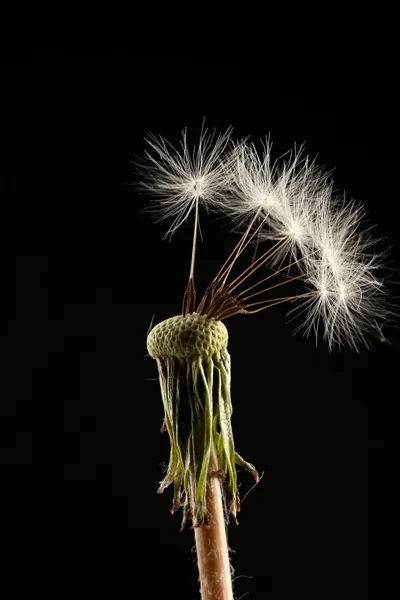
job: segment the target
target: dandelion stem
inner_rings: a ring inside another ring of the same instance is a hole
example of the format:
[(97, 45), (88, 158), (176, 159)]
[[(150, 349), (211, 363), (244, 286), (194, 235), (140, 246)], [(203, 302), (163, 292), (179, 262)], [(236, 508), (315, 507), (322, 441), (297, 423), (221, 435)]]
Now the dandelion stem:
[(249, 304), (247, 307), (255, 306), (261, 304), (267, 304), (261, 308), (250, 311), (247, 310), (247, 308), (241, 311), (246, 314), (253, 314), (261, 311), (267, 308), (286, 302), (305, 297), (310, 297), (315, 295), (315, 292), (311, 292), (302, 294), (286, 297), (278, 299), (270, 299), (262, 301)]
[[(266, 281), (284, 271), (294, 265), (309, 258), (314, 252), (307, 256), (305, 256), (290, 263), (261, 280), (256, 282), (256, 283), (237, 294), (237, 298), (241, 297), (244, 294), (257, 287)], [(270, 288), (266, 288), (263, 292), (283, 284), (297, 279), (305, 276), (305, 273), (298, 276), (289, 279), (284, 282)], [(261, 293), (260, 291), (256, 293)]]
[[(278, 298), (271, 298), (249, 304), (238, 304), (233, 300), (229, 303), (224, 304), (213, 316), (215, 319), (224, 320), (239, 313), (246, 314), (253, 314), (270, 307), (282, 303), (295, 300), (296, 299), (315, 296), (315, 292), (311, 292), (302, 294)], [(252, 311), (246, 310), (250, 307), (262, 304), (261, 308)]]
[[(253, 297), (261, 294), (286, 284), (291, 283), (291, 282), (304, 277), (304, 273), (299, 275), (291, 278), (278, 283), (274, 285), (264, 289), (260, 290), (242, 298), (240, 302), (244, 302), (249, 299)], [(239, 294), (235, 297), (237, 298), (251, 289), (252, 288), (248, 288), (248, 290), (246, 290), (240, 294)], [(251, 286), (254, 287), (256, 286)]]
[[(244, 248), (242, 247), (247, 237), (249, 232), (257, 217), (261, 209), (261, 207), (254, 216), (247, 228), (239, 240), (215, 277), (213, 281), (216, 282), (223, 278), (228, 269), (228, 275), (233, 265)], [(229, 262), (230, 260), (235, 254), (236, 251), (236, 255), (230, 265)]]
[(259, 214), (261, 210), (261, 206), (254, 216), (249, 225), (247, 229), (242, 236), (240, 240), (229, 257), (225, 263), (224, 267), (236, 250), (236, 253), (231, 262), (226, 267), (223, 272), (214, 279), (217, 281), (222, 278), (222, 283), (219, 289), (223, 289), (229, 275), (236, 261), (240, 255), (246, 248), (265, 222), (268, 217), (264, 217), (256, 229), (249, 238), (248, 235), (250, 230)]
[(199, 202), (198, 188), (198, 184), (196, 184), (196, 189), (195, 212), (195, 219), (193, 237), (191, 263), (189, 276), (189, 280), (194, 278), (194, 272), (195, 260), (196, 250), (197, 236), (198, 224)]
[(195, 218), (193, 234), (192, 251), (191, 256), (191, 260), (188, 284), (184, 295), (182, 312), (183, 316), (194, 311), (196, 298), (196, 292), (194, 282), (194, 271), (196, 251), (197, 241), (197, 233), (198, 227), (199, 213), (198, 209), (199, 201), (198, 184), (196, 184), (195, 213)]
[(288, 240), (279, 241), (271, 248), (267, 251), (246, 269), (233, 281), (224, 288), (224, 283), (218, 286), (215, 278), (212, 283), (208, 288), (198, 308), (199, 313), (206, 311), (208, 315), (216, 318), (216, 313), (220, 312), (222, 307), (225, 312), (226, 304), (233, 302), (237, 308), (236, 312), (241, 312), (232, 295), (232, 291), (238, 287), (249, 277), (276, 254), (280, 249)]
[(217, 473), (218, 467), (216, 451), (213, 445), (211, 453), (206, 495), (208, 524), (195, 528), (195, 535), (201, 593), (202, 600), (233, 600), (232, 582), (225, 523), (221, 491), (221, 483)]
[(272, 247), (263, 254), (253, 263), (248, 267), (234, 280), (226, 287), (228, 288), (230, 293), (245, 281), (249, 277), (269, 260), (277, 253), (284, 244), (288, 243), (288, 239), (284, 239), (275, 243)]

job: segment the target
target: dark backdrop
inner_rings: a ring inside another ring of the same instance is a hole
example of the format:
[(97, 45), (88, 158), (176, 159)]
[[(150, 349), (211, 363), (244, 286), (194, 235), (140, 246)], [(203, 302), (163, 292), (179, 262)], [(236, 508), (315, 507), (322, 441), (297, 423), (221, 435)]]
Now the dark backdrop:
[[(198, 585), (191, 529), (179, 533), (180, 515), (170, 516), (171, 493), (155, 494), (169, 450), (167, 437), (160, 434), (163, 414), (155, 361), (146, 356), (146, 337), (153, 315), (156, 322), (179, 313), (189, 265), (191, 227), (184, 225), (170, 242), (161, 240), (166, 227), (141, 211), (147, 201), (135, 190), (132, 160), (144, 152), (144, 135), (151, 130), (178, 144), (182, 127), (187, 126), (195, 140), (204, 116), (210, 128), (234, 126), (235, 135), (259, 138), (270, 132), (277, 155), (304, 141), (306, 151), (333, 172), (337, 188), (364, 202), (378, 235), (387, 236), (387, 245), (398, 244), (399, 219), (398, 188), (399, 135), (398, 98), (390, 60), (334, 33), (326, 41), (323, 58), (313, 47), (299, 47), (295, 54), (244, 59), (144, 53), (133, 55), (123, 49), (101, 54), (42, 49), (2, 69), (9, 81), (10, 110), (2, 115), (7, 144), (2, 159), (6, 187), (1, 202), (1, 266), (2, 434), (4, 523), (8, 564), (17, 570), (13, 585), (28, 584), (29, 593), (15, 597), (69, 598), (197, 598)], [(235, 317), (228, 321), (232, 362), (233, 424), (238, 451), (265, 473), (261, 482), (244, 501), (239, 526), (229, 525), (237, 598), (353, 597), (395, 598), (399, 590), (393, 546), (398, 545), (398, 468), (394, 457), (398, 448), (398, 330), (385, 332), (390, 343), (375, 343), (373, 350), (329, 352), (324, 345), (294, 334), (283, 305), (257, 315)], [(204, 218), (196, 268), (199, 289), (208, 283), (236, 239), (222, 223)], [(251, 477), (240, 471), (241, 495), (252, 487)], [(391, 254), (394, 268), (399, 254), (396, 246)]]

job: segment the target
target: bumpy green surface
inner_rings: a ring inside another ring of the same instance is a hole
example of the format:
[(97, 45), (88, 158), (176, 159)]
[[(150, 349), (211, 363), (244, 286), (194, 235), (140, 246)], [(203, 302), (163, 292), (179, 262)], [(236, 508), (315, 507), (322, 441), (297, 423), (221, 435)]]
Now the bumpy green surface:
[(152, 358), (165, 357), (187, 358), (202, 357), (210, 357), (222, 350), (227, 348), (228, 340), (228, 332), (225, 326), (221, 321), (210, 319), (206, 316), (194, 313), (184, 316), (176, 316), (168, 319), (158, 324), (153, 328), (148, 336), (147, 343), (148, 352)]

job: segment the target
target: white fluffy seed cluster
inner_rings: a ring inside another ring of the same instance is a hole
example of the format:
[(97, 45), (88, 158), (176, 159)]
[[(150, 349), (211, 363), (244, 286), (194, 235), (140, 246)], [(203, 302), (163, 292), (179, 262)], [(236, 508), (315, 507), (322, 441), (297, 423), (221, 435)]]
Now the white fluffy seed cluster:
[(172, 357), (190, 359), (197, 357), (210, 357), (222, 350), (227, 348), (228, 340), (228, 332), (226, 327), (221, 321), (210, 319), (206, 316), (194, 313), (184, 316), (179, 315), (168, 319), (156, 325), (149, 334), (147, 340), (147, 346), (148, 352), (152, 358), (165, 357)]
[(239, 228), (252, 220), (259, 243), (270, 242), (275, 244), (270, 266), (281, 270), (285, 262), (299, 270), (306, 285), (306, 293), (298, 295), (296, 311), (305, 317), (299, 328), (317, 335), (320, 329), (330, 348), (347, 344), (355, 348), (362, 343), (368, 345), (366, 334), (377, 335), (382, 340), (382, 327), (399, 313), (385, 300), (386, 292), (384, 280), (379, 278), (378, 272), (384, 264), (386, 252), (372, 252), (371, 248), (377, 240), (371, 239), (370, 230), (363, 231), (361, 227), (365, 214), (362, 206), (333, 193), (333, 185), (329, 175), (303, 154), (303, 147), (290, 153), (279, 165), (271, 160), (271, 143), (267, 137), (261, 154), (254, 144), (244, 141), (232, 142), (230, 129), (216, 137), (214, 132), (209, 136), (203, 130), (199, 143), (190, 152), (184, 131), (181, 150), (175, 148), (161, 137), (152, 136), (147, 140), (151, 151), (146, 154), (147, 164), (143, 168), (145, 179), (141, 185), (158, 199), (156, 213), (162, 219), (170, 216), (173, 222), (167, 233), (171, 234), (185, 222), (198, 201), (206, 210), (224, 212)]

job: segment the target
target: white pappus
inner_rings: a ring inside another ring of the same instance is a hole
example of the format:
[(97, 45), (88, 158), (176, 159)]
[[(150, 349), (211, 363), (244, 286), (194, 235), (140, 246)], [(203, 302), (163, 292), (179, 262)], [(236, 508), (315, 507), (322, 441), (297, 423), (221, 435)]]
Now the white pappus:
[[(154, 195), (157, 201), (155, 210), (160, 218), (173, 218), (167, 234), (173, 234), (195, 207), (197, 220), (198, 205), (226, 214), (244, 233), (228, 259), (207, 289), (196, 311), (222, 320), (239, 313), (257, 312), (281, 302), (297, 302), (289, 314), (302, 315), (302, 322), (296, 330), (303, 329), (306, 334), (320, 330), (330, 349), (346, 344), (356, 349), (362, 344), (368, 345), (369, 334), (382, 336), (382, 325), (397, 312), (386, 300), (388, 293), (383, 279), (378, 277), (378, 269), (383, 266), (387, 253), (372, 253), (371, 248), (376, 241), (371, 238), (370, 229), (360, 229), (366, 213), (362, 206), (334, 193), (330, 173), (321, 169), (300, 150), (289, 153), (280, 164), (271, 160), (272, 145), (267, 137), (263, 143), (262, 152), (258, 153), (256, 146), (245, 140), (232, 142), (232, 128), (217, 136), (202, 131), (199, 144), (190, 151), (184, 130), (180, 152), (162, 138), (150, 136), (147, 140), (155, 156), (147, 152), (141, 171), (145, 176), (141, 186)], [(229, 284), (228, 279), (237, 258), (253, 240), (269, 246), (247, 269)], [(255, 303), (254, 298), (293, 281), (302, 280), (306, 288), (303, 293), (263, 299)], [(282, 282), (257, 291), (252, 290), (271, 278), (261, 275), (260, 267), (266, 264), (285, 275)], [(196, 245), (194, 236), (191, 277), (190, 299), (185, 302), (184, 314), (195, 311), (195, 295), (193, 273)], [(241, 290), (244, 282), (257, 272), (258, 278), (255, 283)], [(299, 271), (297, 277), (287, 276), (293, 266)]]

